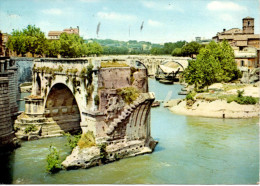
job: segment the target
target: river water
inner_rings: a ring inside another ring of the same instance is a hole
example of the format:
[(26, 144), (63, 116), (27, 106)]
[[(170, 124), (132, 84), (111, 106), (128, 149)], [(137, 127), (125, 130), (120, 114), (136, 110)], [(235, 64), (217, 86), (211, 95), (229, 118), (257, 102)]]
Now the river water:
[[(125, 159), (108, 164), (88, 169), (84, 169), (65, 171), (63, 170), (53, 175), (45, 173), (47, 150), (52, 143), (60, 152), (62, 158), (65, 158), (69, 153), (69, 148), (65, 146), (66, 138), (62, 137), (52, 138), (26, 142), (22, 142), (22, 147), (7, 155), (2, 155), (0, 160), (1, 166), (5, 171), (1, 176), (2, 182), (20, 184), (103, 184), (107, 183), (118, 184), (256, 184), (259, 180), (259, 130), (258, 119), (218, 119), (177, 115), (172, 113), (167, 109), (162, 106), (156, 108), (152, 108), (151, 114), (152, 136), (160, 142), (156, 147), (153, 153)], [(163, 100), (167, 97), (178, 98), (184, 97), (177, 94), (181, 90), (181, 85), (165, 85), (161, 84), (150, 78), (149, 83), (150, 91), (155, 92), (157, 100)]]

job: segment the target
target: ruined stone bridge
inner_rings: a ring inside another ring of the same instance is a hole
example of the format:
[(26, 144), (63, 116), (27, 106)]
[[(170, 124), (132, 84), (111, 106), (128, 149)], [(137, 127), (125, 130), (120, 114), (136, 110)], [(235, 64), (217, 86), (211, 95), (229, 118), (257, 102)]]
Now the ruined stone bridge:
[[(96, 144), (107, 143), (109, 155), (107, 158), (113, 161), (120, 153), (122, 157), (143, 153), (151, 152), (156, 144), (151, 136), (150, 119), (150, 113), (151, 105), (155, 98), (153, 93), (148, 92), (148, 80), (147, 69), (140, 61), (133, 59), (112, 59), (104, 58), (64, 59), (52, 59), (48, 58), (38, 59), (34, 61), (33, 71), (32, 94), (25, 99), (25, 112), (19, 116), (15, 122), (15, 126), (18, 130), (16, 134), (18, 138), (28, 140), (62, 135), (65, 132), (75, 132), (80, 131), (84, 134), (90, 131), (94, 136)], [(77, 166), (86, 166), (86, 160), (80, 163), (76, 162)], [(66, 166), (74, 166), (75, 162), (71, 160)], [(125, 147), (123, 152), (121, 148), (122, 144)]]

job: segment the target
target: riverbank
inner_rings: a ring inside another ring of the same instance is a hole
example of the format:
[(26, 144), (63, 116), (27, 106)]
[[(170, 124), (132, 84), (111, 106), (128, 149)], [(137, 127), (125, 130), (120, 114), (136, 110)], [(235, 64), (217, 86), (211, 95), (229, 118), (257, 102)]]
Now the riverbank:
[(194, 100), (192, 104), (188, 103), (185, 99), (181, 100), (171, 100), (164, 105), (168, 107), (170, 111), (177, 114), (193, 116), (211, 117), (220, 118), (252, 118), (260, 116), (260, 107), (259, 102), (254, 105), (245, 105), (239, 104), (234, 101), (228, 103), (227, 99), (233, 98), (237, 96), (237, 90), (244, 91), (244, 96), (251, 96), (259, 99), (259, 81), (258, 83), (249, 85), (245, 85), (225, 84), (218, 83), (211, 86), (208, 93), (199, 93), (194, 96)]
[(259, 104), (255, 105), (241, 105), (235, 102), (228, 103), (224, 100), (217, 100), (212, 102), (201, 100), (197, 100), (191, 107), (187, 107), (186, 102), (186, 100), (183, 100), (177, 105), (170, 107), (169, 106), (169, 110), (173, 112), (173, 113), (192, 116), (212, 117), (219, 118), (248, 118), (259, 117), (260, 109)]

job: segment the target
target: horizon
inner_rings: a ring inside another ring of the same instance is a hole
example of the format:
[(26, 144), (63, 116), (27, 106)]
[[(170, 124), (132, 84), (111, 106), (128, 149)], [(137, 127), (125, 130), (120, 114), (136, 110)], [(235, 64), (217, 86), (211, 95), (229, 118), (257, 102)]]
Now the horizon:
[(162, 44), (166, 42), (176, 42), (182, 40), (189, 42), (195, 40), (195, 37), (210, 39), (224, 29), (228, 30), (234, 28), (242, 29), (242, 19), (248, 16), (255, 18), (255, 34), (259, 34), (259, 2), (256, 0), (229, 0), (231, 1), (196, 0), (154, 1), (141, 0), (133, 1), (127, 0), (122, 2), (118, 0), (55, 0), (51, 1), (33, 0), (25, 0), (21, 1), (17, 0), (0, 0), (0, 22), (1, 20), (0, 30), (4, 33), (11, 34), (12, 30), (20, 30), (30, 25), (34, 25), (40, 28), (47, 36), (49, 31), (61, 31), (66, 28), (75, 28), (79, 26), (80, 36), (84, 39), (109, 39), (121, 41), (127, 41), (131, 40), (144, 41), (158, 44)]

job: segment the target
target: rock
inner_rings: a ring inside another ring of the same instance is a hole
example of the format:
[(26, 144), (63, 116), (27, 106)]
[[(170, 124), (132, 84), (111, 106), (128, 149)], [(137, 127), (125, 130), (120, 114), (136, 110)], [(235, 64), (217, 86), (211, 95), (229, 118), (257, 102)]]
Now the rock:
[(28, 137), (28, 141), (32, 140), (36, 140), (40, 138), (39, 137), (38, 135), (29, 135)]
[(181, 99), (173, 99), (175, 100), (170, 100), (165, 103), (164, 102), (164, 107), (172, 107), (178, 105), (181, 101)]
[(62, 163), (62, 164), (66, 169), (81, 168), (86, 168), (94, 166), (99, 164), (100, 160), (100, 150), (97, 146), (89, 147), (91, 148), (86, 148), (80, 149), (78, 146), (74, 148), (72, 152)]

